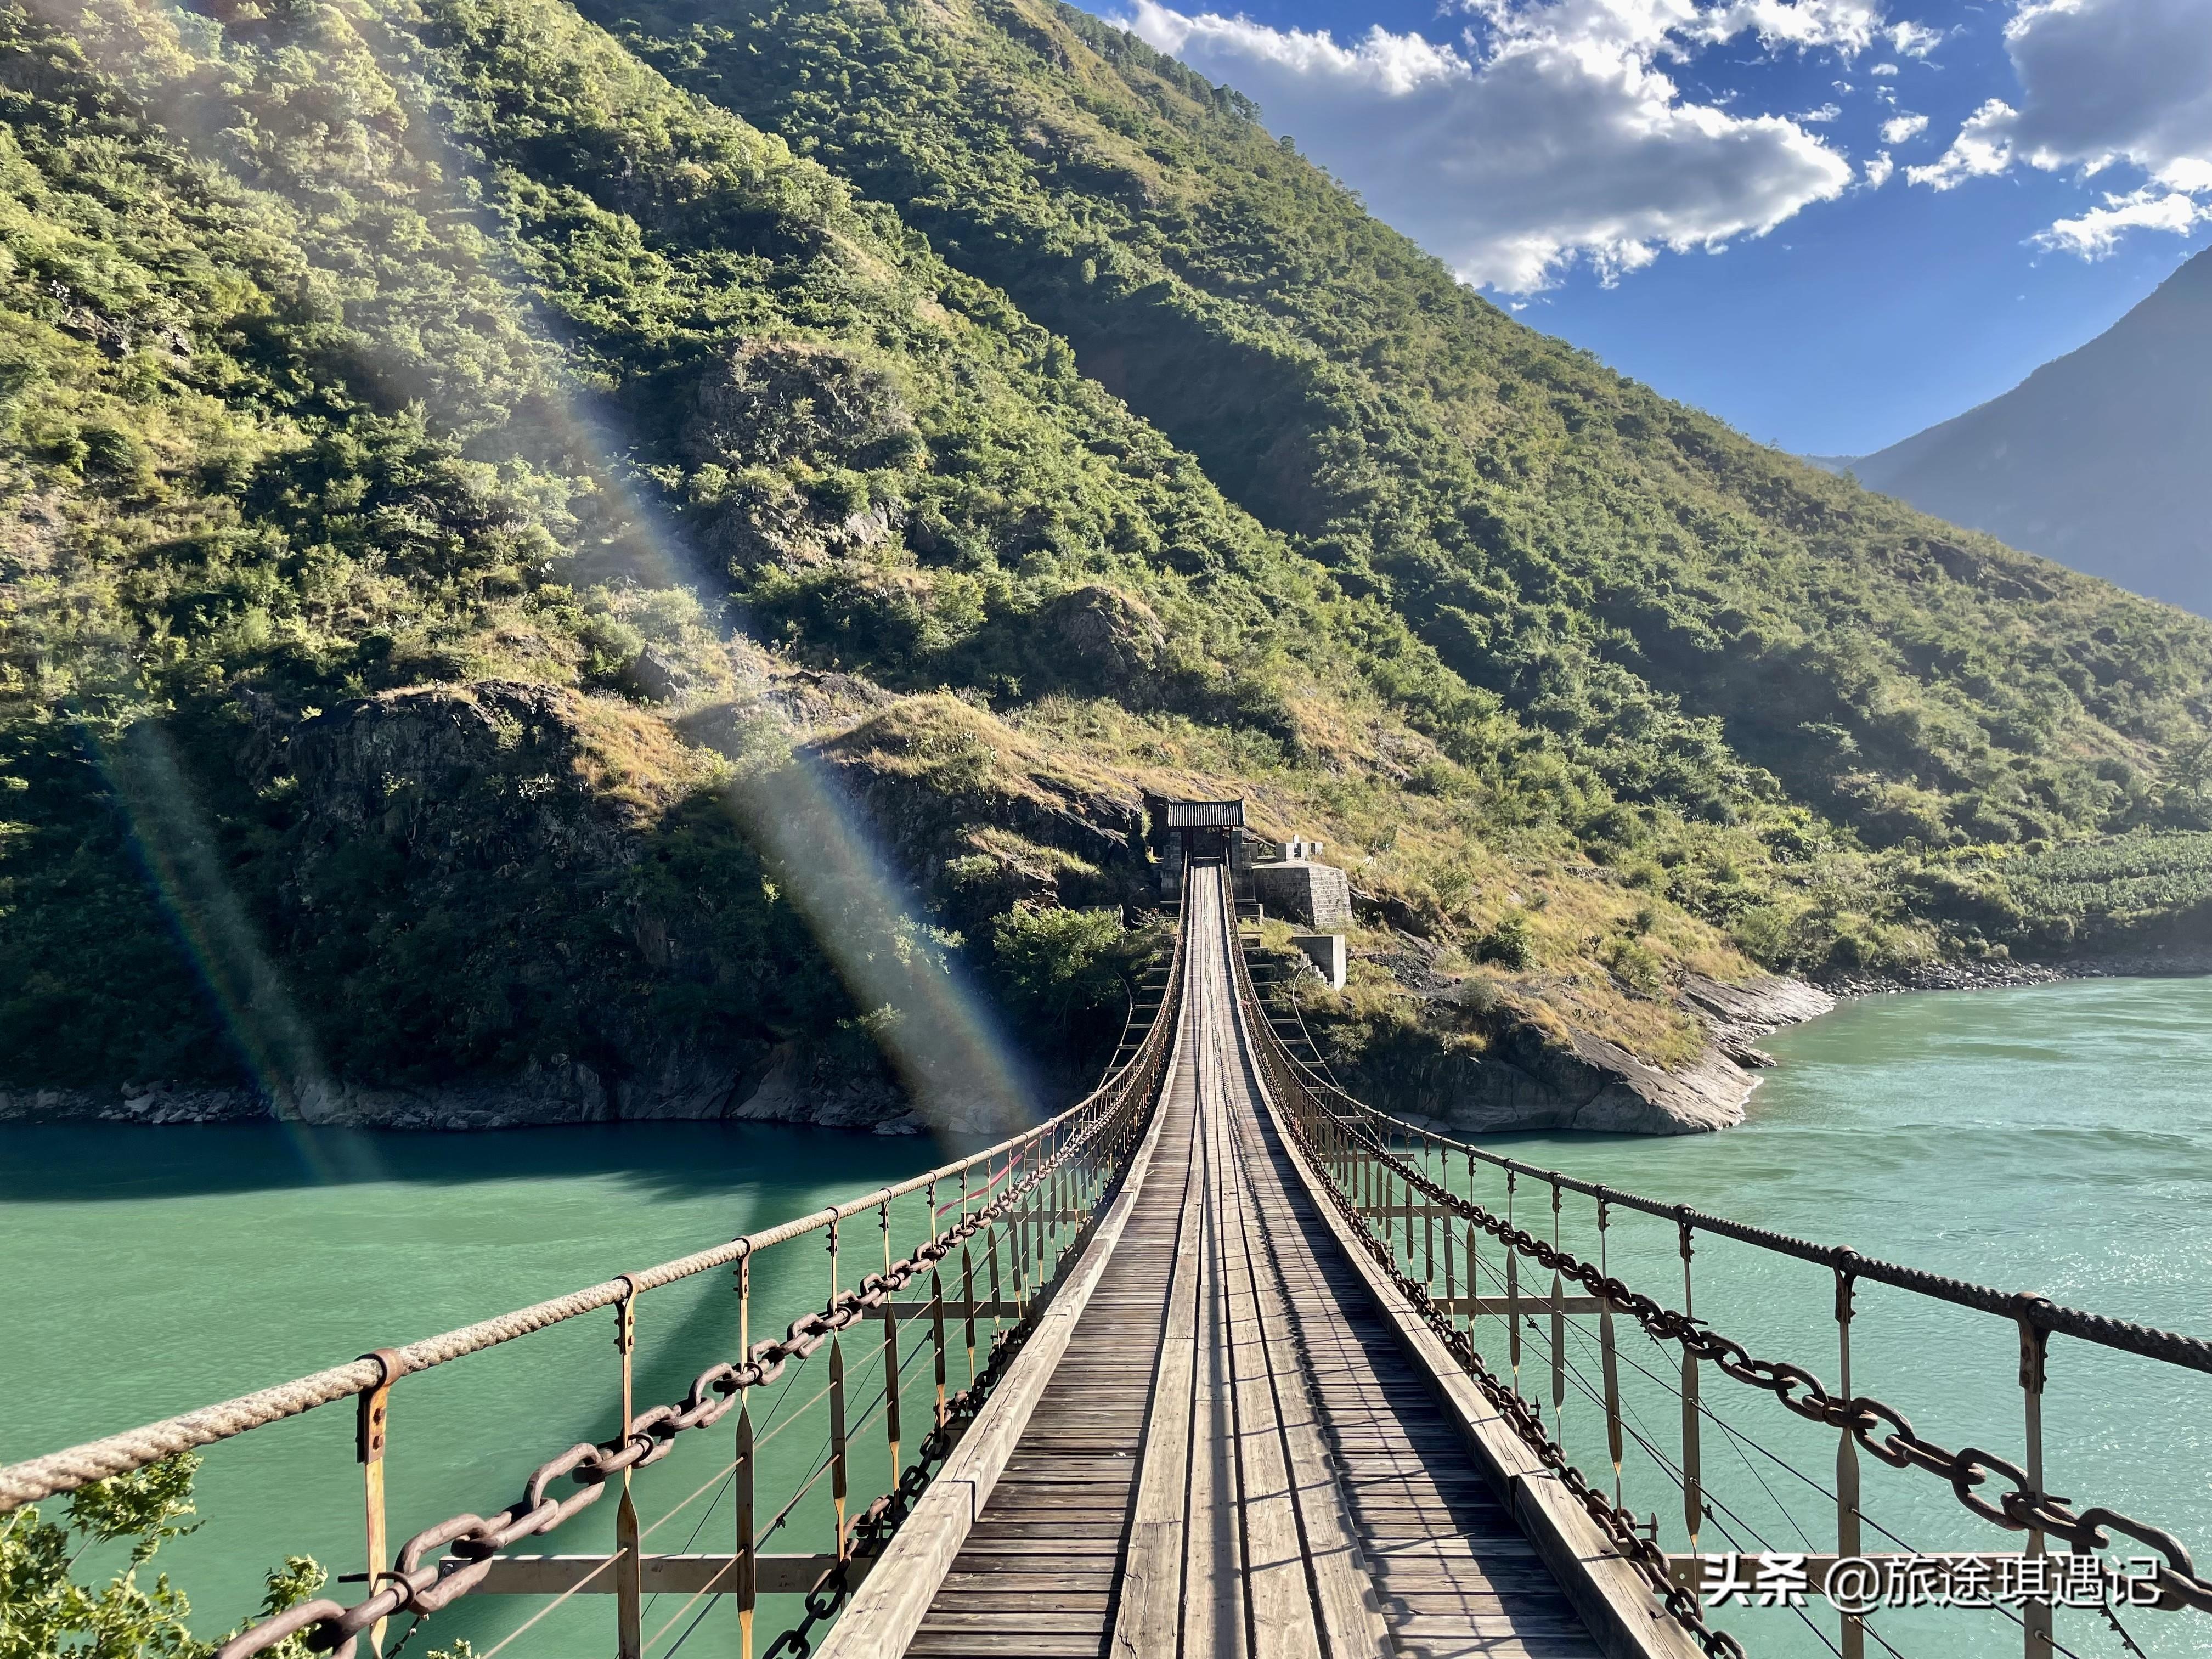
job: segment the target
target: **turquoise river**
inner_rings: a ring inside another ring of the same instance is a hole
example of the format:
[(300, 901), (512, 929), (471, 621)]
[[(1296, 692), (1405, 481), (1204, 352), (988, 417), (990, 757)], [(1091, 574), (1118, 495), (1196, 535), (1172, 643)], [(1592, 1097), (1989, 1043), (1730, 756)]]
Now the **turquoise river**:
[[(0, 1349), (0, 1462), (96, 1437), (702, 1247), (908, 1174), (947, 1154), (925, 1141), (750, 1127), (637, 1125), (460, 1136), (375, 1135), (266, 1126), (155, 1129), (83, 1126), (0, 1128), (0, 1253), (9, 1291)], [(1739, 1131), (1664, 1141), (1529, 1135), (1492, 1143), (1520, 1159), (1872, 1254), (2198, 1335), (2212, 1333), (2212, 981), (2127, 981), (1869, 1000), (1769, 1041), (1780, 1057)], [(394, 1537), (460, 1510), (503, 1508), (532, 1465), (573, 1442), (611, 1432), (612, 1316), (604, 1312), (404, 1382), (393, 1396), (391, 1474)], [(160, 1557), (192, 1601), (194, 1631), (216, 1635), (253, 1612), (262, 1572), (289, 1553), (357, 1571), (361, 1522), (351, 1410), (341, 1403), (210, 1449), (198, 1488), (202, 1526)], [(2212, 1561), (2212, 1379), (2054, 1338), (2045, 1437), (2051, 1489), (2162, 1524)], [(1854, 1385), (1898, 1406), (1930, 1440), (2021, 1455), (2015, 1334), (2006, 1322), (1870, 1285), (1856, 1303)], [(1701, 1547), (1832, 1550), (1834, 1438), (1708, 1370), (1705, 1474), (1717, 1504)], [(1834, 1377), (1832, 1282), (1825, 1270), (1712, 1238), (1696, 1255), (1696, 1312), (1758, 1352)], [(692, 1373), (735, 1345), (731, 1279), (717, 1272), (652, 1294), (640, 1307), (639, 1400), (679, 1399)], [(1864, 1508), (1899, 1549), (2014, 1548), (1929, 1477), (1867, 1464)], [(679, 1451), (638, 1481), (646, 1522), (699, 1489), (647, 1548), (727, 1550), (731, 1508), (712, 1480), (726, 1446)], [(1877, 1614), (1870, 1654), (2017, 1655), (2018, 1627), (1989, 1613), (1937, 1609)], [(1671, 1458), (1680, 1438), (1673, 1362), (1630, 1328), (1622, 1366), (1632, 1425)], [(1607, 1243), (1613, 1270), (1677, 1304), (1681, 1270), (1669, 1224), (1617, 1212)], [(434, 1618), (409, 1640), (414, 1653), (495, 1647), (542, 1603), (477, 1596)], [(558, 1607), (513, 1644), (516, 1655), (611, 1654), (611, 1598), (587, 1595)], [(646, 1613), (652, 1654), (737, 1652), (735, 1623), (720, 1606), (667, 1598)], [(1611, 1481), (1601, 1420), (1579, 1390), (1600, 1375), (1594, 1336), (1571, 1335), (1567, 1449), (1600, 1482)], [(1754, 1655), (1826, 1653), (1836, 1621), (1819, 1608), (1726, 1615)], [(1680, 1494), (1649, 1457), (1631, 1448), (1624, 1492), (1672, 1549), (1685, 1547)], [(2148, 1656), (2212, 1655), (2212, 1616), (2136, 1610), (2122, 1618)], [(802, 1243), (759, 1291), (780, 1323), (815, 1291), (820, 1247)], [(819, 1455), (819, 1410), (764, 1460), (763, 1509)], [(2095, 1612), (2062, 1611), (2057, 1638), (2071, 1655), (2124, 1656), (2121, 1636)], [(607, 1548), (610, 1503), (538, 1547), (569, 1553)], [(769, 1548), (821, 1549), (832, 1523), (802, 1504)], [(1529, 1331), (1523, 1388), (1549, 1399), (1548, 1336)], [(1592, 1206), (1568, 1199), (1562, 1242), (1595, 1253)], [(1518, 1219), (1549, 1226), (1548, 1200), (1522, 1185)], [(1505, 1338), (1488, 1318), (1475, 1340), (1502, 1366)]]

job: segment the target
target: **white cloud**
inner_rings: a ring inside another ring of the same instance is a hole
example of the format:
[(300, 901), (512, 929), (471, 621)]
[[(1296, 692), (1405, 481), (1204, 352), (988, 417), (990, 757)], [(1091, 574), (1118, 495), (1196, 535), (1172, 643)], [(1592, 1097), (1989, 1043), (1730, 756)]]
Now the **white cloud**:
[(1905, 143), (1926, 130), (1929, 124), (1928, 116), (1913, 113), (1902, 113), (1883, 122), (1880, 129), (1882, 143), (1893, 146)]
[(1838, 118), (1843, 112), (1840, 106), (1831, 102), (1816, 109), (1800, 112), (1792, 118), (1800, 124), (1811, 125), (1831, 123)]
[(1881, 7), (1873, 0), (1734, 0), (1720, 5), (1676, 27), (1686, 39), (1717, 43), (1730, 40), (1745, 33), (1753, 33), (1768, 48), (1786, 46), (1802, 50), (1825, 48), (1855, 56), (1872, 44), (1881, 21)]
[(1866, 186), (1872, 189), (1879, 189), (1887, 183), (1894, 172), (1894, 162), (1888, 151), (1881, 151), (1863, 165), (1863, 177)]
[(1872, 65), (1867, 72), (1872, 76), (1881, 77), (1894, 77), (1899, 73), (1899, 66), (1891, 63), (1884, 63)]
[(1744, 0), (1701, 13), (1692, 0), (1469, 0), (1477, 24), (1461, 48), (1376, 27), (1347, 46), (1324, 32), (1285, 31), (1214, 14), (1185, 15), (1152, 0), (1137, 0), (1127, 26), (1153, 46), (1256, 99), (1274, 130), (1295, 135), (1306, 152), (1362, 194), (1373, 211), (1443, 258), (1463, 280), (1519, 295), (1545, 287), (1577, 258), (1585, 258), (1609, 280), (1650, 263), (1662, 249), (1717, 248), (1740, 236), (1763, 234), (1811, 203), (1838, 197), (1853, 179), (1850, 163), (1796, 122), (1774, 115), (1739, 116), (1683, 97), (1659, 60), (1748, 33), (1771, 45), (1857, 50), (1879, 19), (1869, 0)]
[(1946, 190), (1970, 177), (2001, 173), (2015, 165), (2094, 176), (2117, 167), (2132, 171), (2143, 183), (2106, 196), (2103, 205), (2051, 226), (2038, 240), (2094, 258), (2109, 252), (2126, 229), (2184, 231), (2211, 213), (2212, 155), (2212, 7), (2204, 0), (2025, 0), (2006, 27), (2006, 44), (2022, 91), (2017, 107), (1993, 100), (1971, 116), (1946, 155), (1933, 167), (1908, 170), (1912, 181)]
[(2192, 196), (2153, 185), (2123, 195), (2106, 195), (2104, 204), (2076, 218), (2058, 220), (2034, 239), (2039, 245), (2075, 253), (2086, 258), (2102, 258), (2114, 251), (2121, 236), (2130, 229), (2146, 228), (2186, 234), (2201, 222), (2212, 221), (2212, 204)]
[(1892, 50), (1902, 56), (1925, 58), (1944, 38), (1942, 31), (1907, 21), (1892, 25), (1881, 32)]
[(1950, 189), (1972, 177), (1999, 175), (2013, 164), (2014, 155), (2010, 134), (2018, 113), (2001, 99), (1987, 100), (1966, 122), (1948, 151), (1935, 163), (1907, 168), (1907, 179), (1913, 184), (1928, 185), (1939, 191)]

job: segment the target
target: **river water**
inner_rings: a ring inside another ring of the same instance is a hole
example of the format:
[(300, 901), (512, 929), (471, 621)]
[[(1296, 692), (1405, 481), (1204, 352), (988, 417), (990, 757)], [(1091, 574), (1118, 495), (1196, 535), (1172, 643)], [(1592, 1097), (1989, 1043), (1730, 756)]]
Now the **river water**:
[[(270, 1126), (191, 1128), (0, 1127), (0, 1251), (11, 1292), (0, 1350), (0, 1460), (21, 1457), (222, 1397), (711, 1243), (908, 1174), (945, 1155), (928, 1142), (747, 1126), (642, 1125), (446, 1136), (309, 1132)], [(2116, 981), (1864, 1001), (1769, 1041), (1780, 1057), (1740, 1131), (1671, 1140), (1523, 1135), (1493, 1143), (1526, 1161), (1937, 1270), (2197, 1334), (2212, 1333), (2211, 981)], [(462, 1509), (501, 1507), (527, 1469), (562, 1444), (610, 1433), (611, 1314), (600, 1314), (405, 1382), (394, 1395), (391, 1470), (394, 1536)], [(161, 1557), (194, 1601), (194, 1630), (216, 1634), (252, 1612), (260, 1572), (289, 1552), (357, 1569), (360, 1519), (350, 1411), (340, 1404), (211, 1449), (199, 1483), (204, 1527)], [(2054, 1338), (2045, 1434), (2051, 1489), (2163, 1524), (2212, 1559), (2212, 1380)], [(2002, 1321), (1869, 1285), (1857, 1297), (1854, 1387), (1896, 1404), (1929, 1439), (2019, 1457), (2021, 1419), (2014, 1331)], [(1834, 1438), (1707, 1370), (1705, 1476), (1717, 1510), (1701, 1546), (1832, 1549)], [(1696, 1311), (1759, 1354), (1791, 1358), (1833, 1381), (1833, 1290), (1826, 1271), (1713, 1239), (1696, 1256)], [(640, 1400), (678, 1398), (691, 1371), (732, 1342), (730, 1281), (714, 1273), (653, 1294), (641, 1319)], [(2008, 1548), (1929, 1477), (1869, 1463), (1863, 1507), (1912, 1549)], [(1984, 1613), (1882, 1613), (1874, 1628), (1904, 1653), (2017, 1654), (2018, 1630)], [(1671, 1458), (1680, 1438), (1670, 1364), (1625, 1328), (1623, 1382), (1633, 1425)], [(1681, 1272), (1671, 1225), (1618, 1212), (1606, 1243), (1614, 1271), (1678, 1304)], [(598, 1656), (611, 1649), (609, 1597), (577, 1596), (517, 1642), (515, 1654)], [(437, 1617), (411, 1643), (423, 1653), (465, 1636), (482, 1655), (540, 1603), (477, 1596)], [(1570, 1336), (1569, 1454), (1601, 1482), (1611, 1477), (1601, 1419), (1574, 1391), (1600, 1375), (1594, 1338)], [(1826, 1653), (1832, 1619), (1736, 1611), (1723, 1620), (1758, 1653)], [(676, 1597), (647, 1613), (653, 1652), (735, 1650), (735, 1631), (715, 1608), (696, 1629)], [(2148, 1655), (2212, 1655), (2212, 1617), (2140, 1611), (2123, 1617)], [(1685, 1546), (1678, 1489), (1632, 1450), (1623, 1490), (1672, 1549)], [(726, 1550), (730, 1510), (719, 1495), (684, 1512), (648, 1547)], [(647, 1522), (728, 1454), (685, 1446), (639, 1491)], [(2098, 1614), (2062, 1612), (2058, 1639), (2079, 1656), (2125, 1652)], [(542, 1547), (567, 1553), (606, 1548), (608, 1503)], [(1563, 1243), (1595, 1253), (1592, 1206), (1570, 1199), (1560, 1217)], [(1548, 1399), (1548, 1339), (1528, 1334), (1524, 1389)], [(774, 1548), (817, 1549), (826, 1523), (800, 1510)], [(1549, 1225), (1548, 1200), (1523, 1184), (1516, 1201), (1523, 1224)], [(1483, 1321), (1477, 1344), (1502, 1365), (1501, 1321)], [(793, 1469), (819, 1449), (785, 1443)]]

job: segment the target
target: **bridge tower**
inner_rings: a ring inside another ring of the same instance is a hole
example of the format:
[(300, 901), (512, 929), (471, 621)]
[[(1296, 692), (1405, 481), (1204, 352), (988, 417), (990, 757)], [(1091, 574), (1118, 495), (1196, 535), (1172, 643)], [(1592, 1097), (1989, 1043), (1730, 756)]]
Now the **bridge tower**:
[(1248, 872), (1250, 861), (1243, 799), (1186, 800), (1147, 798), (1151, 846), (1160, 864), (1160, 893), (1164, 900), (1180, 900), (1184, 867), (1202, 861), (1221, 862), (1239, 873)]

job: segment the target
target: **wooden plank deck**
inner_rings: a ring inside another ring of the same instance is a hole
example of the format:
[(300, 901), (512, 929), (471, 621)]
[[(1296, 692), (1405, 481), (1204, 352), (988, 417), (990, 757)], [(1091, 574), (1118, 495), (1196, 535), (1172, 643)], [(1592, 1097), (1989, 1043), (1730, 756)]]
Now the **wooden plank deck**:
[(1185, 1009), (1158, 1152), (1113, 1256), (1007, 1467), (906, 1651), (914, 1655), (1155, 1659), (1358, 1659), (1392, 1653), (1425, 1659), (1597, 1659), (1598, 1647), (1490, 1488), (1326, 1228), (1268, 1121), (1234, 1006), (1215, 870), (1194, 870)]
[(1179, 1065), (1170, 1078), (1160, 1141), (1141, 1196), (1076, 1330), (1007, 1466), (906, 1651), (915, 1656), (1023, 1655), (1045, 1659), (1103, 1654), (1112, 1626), (1168, 1297), (1191, 1174), (1196, 1095), (1192, 1071)]

